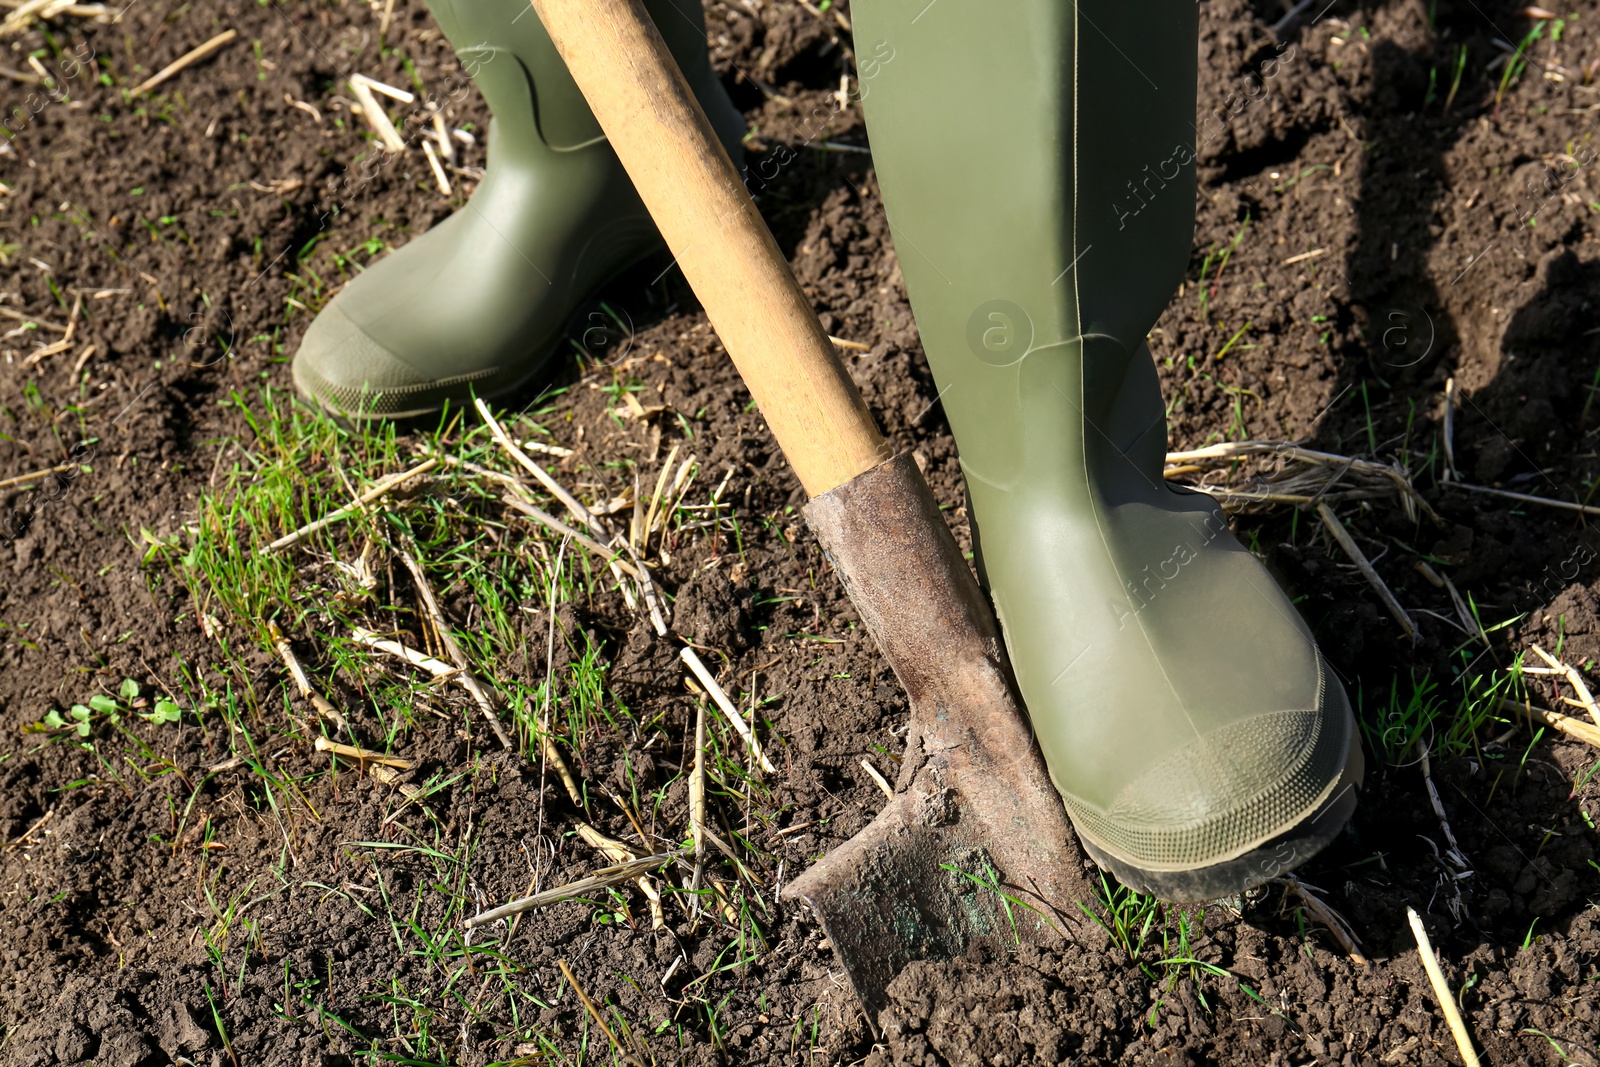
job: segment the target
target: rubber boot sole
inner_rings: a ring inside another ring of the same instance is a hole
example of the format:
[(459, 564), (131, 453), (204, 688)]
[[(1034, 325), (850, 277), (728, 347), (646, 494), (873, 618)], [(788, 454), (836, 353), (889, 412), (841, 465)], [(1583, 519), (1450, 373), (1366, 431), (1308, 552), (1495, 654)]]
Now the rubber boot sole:
[(1349, 731), (1347, 754), (1343, 768), (1318, 805), (1290, 829), (1239, 856), (1198, 868), (1166, 871), (1146, 870), (1110, 854), (1079, 827), (1075, 827), (1081, 844), (1097, 865), (1134, 891), (1176, 903), (1197, 903), (1226, 898), (1266, 883), (1301, 864), (1330, 844), (1340, 833), (1354, 812), (1364, 775), (1365, 762), (1358, 731), (1341, 687), (1333, 686), (1343, 707), (1329, 710), (1331, 715), (1345, 715)]
[[(514, 393), (538, 375), (548, 361), (535, 361), (531, 368), (507, 383), (505, 373), (494, 373), (441, 381), (430, 386), (429, 399), (424, 406), (392, 411), (351, 411), (334, 405), (324, 399), (324, 392), (332, 389), (331, 383), (324, 383), (297, 361), (292, 366), (293, 383), (301, 397), (316, 404), (319, 409), (346, 425), (357, 426), (382, 421), (403, 421), (438, 414), (451, 399), (463, 401), (469, 395), (489, 400)], [(441, 397), (440, 391), (448, 391)]]

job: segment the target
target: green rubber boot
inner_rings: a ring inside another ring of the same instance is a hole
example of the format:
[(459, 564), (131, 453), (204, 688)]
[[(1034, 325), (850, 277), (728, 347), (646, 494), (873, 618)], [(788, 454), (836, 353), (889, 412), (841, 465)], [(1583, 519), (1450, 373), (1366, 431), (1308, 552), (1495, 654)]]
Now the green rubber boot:
[[(311, 323), (293, 363), (293, 378), (302, 393), (349, 418), (404, 417), (425, 414), (473, 395), (488, 397), (515, 389), (543, 370), (575, 307), (605, 281), (663, 247), (650, 217), (527, 0), (428, 0), (428, 5), (492, 110), (486, 176), (466, 207), (354, 279)], [(740, 160), (745, 125), (710, 68), (700, 0), (647, 0), (647, 6), (733, 159)]]
[(920, 333), (956, 439), (968, 488), (980, 568), (1000, 620), (1016, 676), (1051, 774), (1087, 852), (1129, 887), (1173, 900), (1216, 899), (1279, 875), (1327, 844), (1349, 817), (1364, 764), (1348, 701), (1297, 612), (1261, 564), (1234, 539), (1223, 515), (1206, 496), (1169, 487), (1163, 478), (1166, 426), (1159, 380), (1144, 340), (1186, 269), (1193, 235), (1197, 17), (1193, 0), (1009, 0), (858, 0), (853, 8), (858, 50), (879, 58), (861, 77), (874, 162)]

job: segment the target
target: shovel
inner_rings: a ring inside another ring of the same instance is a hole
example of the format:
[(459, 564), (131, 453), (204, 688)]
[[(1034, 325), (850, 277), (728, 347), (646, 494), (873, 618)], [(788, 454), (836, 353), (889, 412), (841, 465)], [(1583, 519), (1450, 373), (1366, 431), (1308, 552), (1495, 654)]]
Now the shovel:
[(531, 0), (811, 500), (803, 511), (860, 616), (909, 696), (910, 724), (895, 797), (867, 828), (818, 862), (782, 892), (814, 909), (873, 1026), (894, 976), (915, 959), (951, 959), (983, 946), (998, 951), (1059, 936), (1078, 920), (1055, 909), (1092, 896), (1083, 857), (1017, 697), (992, 612), (916, 465), (906, 454), (893, 457), (729, 158), (639, 0)]

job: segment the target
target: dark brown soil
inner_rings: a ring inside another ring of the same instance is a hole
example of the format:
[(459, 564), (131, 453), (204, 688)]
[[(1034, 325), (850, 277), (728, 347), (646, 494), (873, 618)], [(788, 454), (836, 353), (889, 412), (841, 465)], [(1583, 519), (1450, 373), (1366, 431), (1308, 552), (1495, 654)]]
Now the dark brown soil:
[[(579, 902), (524, 916), (506, 960), (539, 1000), (513, 998), (362, 905), (438, 876), (423, 855), (352, 846), (385, 839), (393, 787), (331, 775), (308, 744), (268, 735), (255, 739), (274, 774), (313, 778), (289, 848), (255, 775), (204, 771), (231, 751), (214, 729), (133, 728), (174, 770), (133, 776), (22, 728), (129, 677), (171, 692), (186, 671), (283, 692), (282, 666), (235, 627), (208, 638), (178, 591), (141, 571), (147, 540), (176, 534), (251, 434), (234, 399), (288, 386), (287, 362), (310, 316), (342, 278), (332, 250), (362, 263), (449, 215), (418, 155), (372, 169), (358, 121), (333, 106), (350, 71), (427, 88), (456, 126), (488, 119), (419, 0), (399, 0), (385, 50), (368, 4), (233, 1), (136, 3), (114, 28), (64, 17), (0, 50), (0, 66), (26, 74), (36, 51), (68, 99), (0, 75), (0, 101), (14, 135), (0, 154), (0, 307), (64, 323), (76, 291), (128, 290), (86, 302), (73, 349), (28, 366), (31, 333), (0, 340), (0, 480), (70, 461), (79, 469), (0, 498), (0, 1064), (347, 1063), (607, 1062), (611, 1054), (556, 970), (565, 958), (595, 1002), (609, 1002), (663, 1063), (1167, 1064), (1458, 1063), (1410, 938), (1404, 907), (1422, 912), (1488, 1063), (1596, 1063), (1600, 1026), (1600, 787), (1592, 748), (1486, 728), (1472, 756), (1435, 760), (1434, 775), (1472, 877), (1455, 879), (1417, 767), (1371, 759), (1367, 791), (1349, 834), (1299, 873), (1351, 922), (1372, 962), (1361, 969), (1278, 888), (1208, 911), (1189, 951), (1230, 974), (1148, 972), (1099, 938), (995, 958), (919, 964), (900, 977), (876, 1045), (811, 917), (768, 901), (754, 962), (719, 971), (727, 928), (599, 921)], [(1427, 677), (1452, 709), (1464, 680), (1537, 642), (1576, 664), (1600, 662), (1599, 541), (1579, 516), (1445, 486), (1444, 381), (1461, 389), (1453, 440), (1458, 479), (1559, 500), (1587, 500), (1600, 473), (1591, 400), (1600, 374), (1600, 181), (1594, 177), (1600, 6), (1585, 2), (1531, 48), (1527, 70), (1497, 99), (1505, 48), (1528, 33), (1531, 17), (1511, 2), (1342, 3), (1273, 35), (1284, 8), (1264, 0), (1202, 3), (1199, 220), (1191, 275), (1150, 340), (1172, 400), (1174, 448), (1249, 435), (1404, 462), (1443, 521), (1413, 520), (1386, 501), (1341, 510), (1422, 633), (1412, 646), (1348, 562), (1290, 507), (1239, 520), (1238, 529), (1289, 587), (1367, 718)], [(906, 706), (790, 507), (804, 499), (681, 279), (621, 281), (609, 297), (634, 323), (643, 399), (682, 414), (708, 469), (732, 469), (744, 552), (709, 538), (686, 539), (664, 574), (682, 633), (764, 676), (781, 762), (754, 832), (768, 889), (862, 827), (883, 801), (859, 760), (893, 740)], [(909, 310), (867, 154), (822, 147), (867, 144), (857, 112), (832, 113), (847, 34), (783, 0), (710, 3), (714, 62), (752, 125), (763, 209), (832, 333), (870, 345), (852, 368), (895, 444), (915, 451), (963, 537), (959, 474)], [(550, 835), (537, 842), (538, 771), (454, 729), (407, 737), (412, 780), (477, 767), (473, 785), (430, 798), (452, 851), (471, 843), (471, 891), (487, 903), (524, 893), (534, 851), (548, 885), (589, 872), (595, 856), (560, 829), (571, 808), (549, 793)], [(562, 621), (596, 634), (620, 694), (680, 740), (693, 726), (671, 645), (652, 639), (618, 600), (595, 599)], [(609, 418), (595, 370), (552, 402), (577, 452), (559, 472), (601, 484), (606, 461), (651, 453), (649, 429)], [(682, 745), (625, 757), (619, 738), (598, 738), (579, 753), (591, 782), (666, 784), (680, 773)], [(213, 884), (254, 904), (255, 935), (227, 946), (219, 970), (201, 945)], [(242, 38), (140, 102), (99, 79), (130, 85), (227, 27)], [(1448, 575), (1495, 631), (1489, 650), (1461, 631), (1452, 601), (1413, 567), (1421, 558)], [(168, 839), (192, 796), (207, 835)], [(680, 833), (685, 800), (677, 782), (662, 833)], [(405, 999), (438, 1011), (424, 1041)], [(423, 929), (455, 924), (444, 910), (410, 917)], [(603, 830), (625, 837), (627, 820), (596, 812)], [(1214, 259), (1249, 224), (1223, 271)]]

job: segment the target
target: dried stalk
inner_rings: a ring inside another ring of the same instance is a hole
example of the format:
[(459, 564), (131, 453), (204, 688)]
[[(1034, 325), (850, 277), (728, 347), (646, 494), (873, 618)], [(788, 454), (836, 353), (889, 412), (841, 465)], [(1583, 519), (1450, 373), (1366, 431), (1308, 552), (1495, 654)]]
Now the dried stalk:
[(412, 553), (404, 548), (397, 548), (398, 554), (412, 576), (424, 608), (446, 652), (459, 671), (455, 679), (472, 696), (503, 747), (512, 752), (514, 747), (498, 717), (494, 704), (475, 677), (470, 672), (467, 659), (449, 629), (423, 569)]
[(1439, 965), (1420, 916), (1408, 905), (1407, 916), (1415, 938), (1422, 963), (1462, 1057), (1466, 1067), (1480, 1067), (1480, 1062), (1450, 989)]
[[(565, 540), (558, 550), (556, 561), (550, 573), (549, 599), (550, 603), (550, 616), (547, 632), (547, 653), (545, 697), (536, 728), (546, 768), (553, 765), (573, 805), (580, 810), (586, 810), (584, 796), (569, 767), (550, 734), (549, 721), (554, 689), (553, 670), (556, 621), (555, 611), (556, 587), (566, 548)], [(544, 770), (541, 768), (539, 819), (539, 830), (542, 835), (544, 815)]]
[(549, 764), (553, 766), (572, 804), (580, 810), (586, 810), (583, 793), (569, 766), (556, 747), (552, 738), (545, 732), (541, 730), (540, 743), (541, 751)]
[(44, 21), (63, 15), (88, 19), (104, 24), (119, 22), (126, 8), (118, 10), (104, 4), (94, 3), (80, 3), (75, 0), (4, 0), (0, 5), (14, 10), (0, 26), (0, 37), (27, 29), (29, 23), (35, 20)]
[(560, 970), (593, 1020), (605, 1035), (616, 1053), (631, 1067), (643, 1067), (639, 1058), (631, 1052), (625, 1051), (602, 1015), (591, 1001), (571, 971), (565, 959), (560, 959), (558, 963)]
[(23, 323), (25, 327), (30, 324), (39, 329), (47, 330), (61, 334), (66, 333), (67, 327), (34, 318), (22, 310), (4, 306), (0, 306), (0, 317)]
[(1530, 720), (1596, 747), (1600, 749), (1600, 728), (1582, 719), (1539, 707), (1526, 702), (1520, 702), (1507, 698), (1502, 698), (1499, 705), (1501, 710), (1521, 714)]
[(528, 457), (508, 435), (483, 400), (479, 399), (475, 401), (478, 412), (499, 444), (568, 509), (570, 513), (591, 531), (598, 538), (609, 541), (612, 535), (589, 510), (538, 464)]
[(261, 555), (270, 555), (293, 546), (305, 538), (337, 522), (364, 511), (367, 506), (391, 492), (409, 480), (433, 469), (438, 463), (437, 458), (431, 458), (405, 471), (385, 478), (359, 497), (351, 505), (341, 508), (278, 539), (260, 550)]
[[(1288, 503), (1307, 506), (1326, 500), (1372, 499), (1398, 495), (1409, 516), (1425, 515), (1437, 521), (1439, 516), (1414, 488), (1406, 471), (1401, 467), (1304, 448), (1287, 441), (1246, 441), (1221, 443), (1200, 449), (1168, 453), (1164, 475), (1169, 481), (1182, 475), (1223, 471), (1253, 457), (1273, 456), (1287, 466), (1264, 479), (1257, 478), (1256, 488), (1246, 489), (1204, 484), (1187, 486), (1217, 498), (1222, 503), (1243, 506), (1255, 503)], [(1342, 481), (1348, 484), (1338, 492), (1331, 492), (1334, 484)]]
[(77, 294), (69, 316), (67, 326), (61, 340), (36, 350), (23, 361), (23, 366), (33, 366), (48, 357), (70, 350), (73, 346), (78, 320), (83, 307), (84, 295), (80, 289)]
[(348, 733), (348, 724), (344, 717), (313, 689), (288, 640), (274, 621), (269, 621), (268, 628), (273, 647), (283, 661), (302, 698), (308, 700), (322, 717), (333, 723), (337, 729)]
[(358, 643), (390, 654), (405, 660), (413, 666), (426, 671), (439, 680), (452, 678), (459, 673), (459, 669), (407, 646), (400, 642), (384, 638), (376, 632), (358, 626), (352, 628), (352, 639)]
[[(515, 443), (496, 419), (484, 401), (477, 399), (476, 408), (498, 443), (566, 507), (569, 513), (590, 531), (599, 542), (610, 543), (616, 540), (614, 534), (590, 511)], [(630, 608), (637, 608), (631, 592), (621, 577), (626, 568), (638, 582), (647, 605), (653, 626), (659, 636), (666, 636), (667, 628), (648, 571), (638, 557), (634, 555), (634, 567), (628, 568), (618, 559), (608, 559), (608, 565), (621, 583), (624, 597)]]
[(132, 90), (131, 97), (137, 97), (160, 85), (185, 69), (236, 39), (239, 35), (235, 29), (229, 29), (190, 51)]
[(61, 0), (24, 0), (0, 25), (0, 37), (23, 31), (35, 19), (43, 20), (52, 17), (68, 5)]
[(1431, 805), (1440, 822), (1447, 845), (1446, 855), (1462, 872), (1471, 869), (1455, 837), (1431, 774), (1431, 765), (1429, 749), (1425, 741), (1419, 738), (1417, 742), (1421, 768)]
[(1452, 580), (1446, 575), (1439, 575), (1440, 580), (1451, 598), (1453, 606), (1464, 628), (1468, 633), (1475, 634), (1486, 647), (1490, 647), (1490, 642), (1480, 623), (1474, 616)]
[[(589, 844), (615, 863), (628, 863), (637, 860), (637, 854), (620, 842), (604, 834), (587, 822), (578, 822), (576, 831)], [(652, 930), (665, 928), (664, 914), (661, 907), (660, 895), (647, 876), (641, 875), (635, 880), (649, 903), (652, 916)]]
[(1446, 464), (1446, 481), (1454, 481), (1458, 479), (1453, 445), (1455, 401), (1457, 389), (1454, 378), (1450, 376), (1445, 383), (1445, 407), (1443, 421), (1443, 447)]
[(776, 769), (765, 754), (751, 726), (747, 724), (737, 708), (711, 674), (693, 648), (686, 646), (680, 650), (680, 656), (749, 747), (762, 769), (770, 773), (776, 773)]
[(1551, 508), (1576, 512), (1591, 517), (1600, 516), (1600, 507), (1585, 505), (1543, 497), (1487, 487), (1456, 481), (1441, 483), (1453, 488), (1525, 503), (1529, 503)]
[(705, 852), (707, 815), (705, 782), (706, 710), (704, 701), (696, 701), (695, 749), (693, 766), (688, 784), (691, 837), (694, 843), (693, 852), (697, 867), (702, 863)]
[(649, 571), (638, 553), (634, 553), (630, 549), (640, 590), (645, 601), (652, 625), (658, 637), (665, 637), (668, 631), (662, 605)]
[(566, 799), (573, 801), (573, 807), (585, 812), (588, 806), (584, 804), (584, 790), (579, 789), (578, 780), (573, 775), (573, 769), (566, 765), (566, 759), (547, 733), (541, 729), (539, 733), (539, 752), (543, 752), (548, 764), (555, 767), (555, 776), (562, 780), (562, 789), (566, 789)]
[(424, 153), (431, 169), (440, 192), (444, 197), (449, 197), (454, 193), (451, 184), (432, 142), (424, 140), (422, 144)]
[(412, 93), (364, 75), (354, 75), (368, 88), (401, 103), (410, 104), (415, 103), (416, 97)]
[(434, 134), (438, 144), (438, 151), (445, 163), (452, 164), (456, 163), (456, 155), (452, 139), (445, 121), (443, 112), (439, 110), (436, 105), (430, 102)]
[(1586, 710), (1596, 725), (1600, 727), (1600, 712), (1591, 693), (1576, 669), (1556, 659), (1536, 645), (1531, 645), (1532, 649), (1551, 669), (1564, 675), (1578, 697), (1577, 701), (1568, 701)]
[(1414, 623), (1362, 552), (1343, 524), (1324, 503), (1317, 503), (1318, 515), (1335, 540), (1378, 594), (1387, 609), (1401, 626), (1408, 638), (1415, 641), (1417, 633)]
[(463, 924), (466, 929), (474, 929), (509, 916), (579, 897), (593, 891), (625, 883), (684, 856), (682, 849), (649, 856), (597, 870), (591, 875), (534, 895), (516, 900), (466, 919)]
[(664, 516), (663, 497), (666, 493), (672, 464), (677, 455), (679, 446), (674, 443), (663, 463), (653, 492), (640, 527), (639, 536), (634, 542), (636, 550), (642, 552), (646, 549), (650, 536), (654, 529), (657, 518)]
[(295, 655), (289, 642), (275, 621), (269, 621), (268, 626), (269, 634), (275, 650), (283, 661), (302, 698), (309, 699), (313, 691), (308, 678)]
[(1342, 916), (1312, 892), (1311, 888), (1292, 873), (1273, 881), (1285, 886), (1297, 896), (1310, 914), (1327, 928), (1349, 957), (1357, 966), (1366, 967), (1369, 962), (1360, 949), (1359, 942), (1354, 933)]
[(64, 464), (4, 480), (0, 480), (0, 490), (8, 489), (43, 479), (58, 474), (69, 472), (77, 469), (78, 464)]
[(324, 737), (317, 737), (314, 742), (315, 750), (329, 752), (337, 756), (367, 764), (373, 764), (400, 770), (408, 770), (411, 765), (409, 761), (401, 758), (386, 756), (380, 753), (334, 742)]
[(321, 716), (333, 724), (336, 729), (349, 733), (348, 723), (342, 714), (317, 693), (313, 692), (308, 696), (313, 706)]
[(532, 518), (556, 533), (569, 538), (575, 543), (600, 557), (606, 563), (615, 565), (631, 577), (637, 578), (639, 573), (632, 564), (623, 560), (624, 552), (609, 548), (592, 538), (576, 530), (514, 494), (508, 493), (502, 496), (502, 502)]
[(525, 440), (519, 443), (523, 449), (540, 452), (560, 458), (570, 457), (575, 454), (574, 450), (563, 446), (532, 440)]
[(704, 875), (706, 846), (708, 841), (705, 777), (706, 709), (704, 700), (696, 700), (695, 748), (693, 764), (689, 781), (690, 824), (694, 862), (692, 877), (689, 885), (688, 910), (691, 921), (698, 921), (699, 891)]
[(884, 777), (865, 756), (860, 762), (862, 766), (884, 794), (892, 801), (895, 795), (893, 789)]
[(373, 94), (378, 84), (360, 74), (354, 74), (349, 77), (347, 84), (355, 96), (366, 119), (386, 149), (397, 154), (405, 151), (407, 146)]

